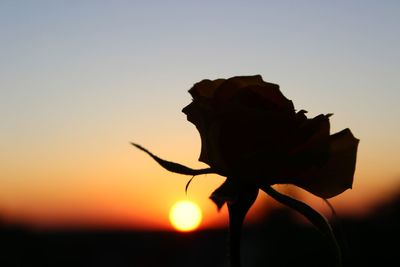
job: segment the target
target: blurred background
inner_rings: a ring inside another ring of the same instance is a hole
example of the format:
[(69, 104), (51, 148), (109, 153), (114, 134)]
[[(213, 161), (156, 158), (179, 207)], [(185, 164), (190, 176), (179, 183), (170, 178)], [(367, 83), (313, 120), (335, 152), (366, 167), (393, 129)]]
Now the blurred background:
[[(189, 178), (169, 173), (128, 143), (137, 142), (161, 157), (196, 168), (207, 167), (198, 161), (200, 139), (197, 131), (180, 110), (192, 100), (187, 91), (199, 80), (261, 74), (265, 81), (279, 84), (284, 95), (293, 101), (297, 110), (306, 109), (310, 117), (323, 113), (335, 113), (331, 118), (331, 133), (349, 127), (360, 142), (353, 188), (330, 200), (339, 215), (338, 231), (343, 234), (347, 266), (376, 266), (376, 262), (395, 259), (394, 247), (389, 245), (390, 240), (397, 241), (399, 236), (400, 162), (399, 86), (397, 81), (400, 67), (400, 3), (395, 1), (242, 1), (11, 1), (0, 1), (0, 243), (2, 249), (1, 266), (187, 266), (226, 266), (227, 212), (225, 206), (220, 213), (207, 197), (225, 178), (214, 175), (205, 175), (194, 178), (186, 196), (184, 188)], [(261, 193), (247, 218), (243, 242), (243, 259), (247, 266), (328, 266), (323, 237), (303, 219)], [(171, 207), (179, 200), (191, 200), (201, 208), (203, 219), (197, 230), (186, 234), (176, 231), (168, 219)], [(276, 188), (306, 202), (332, 220), (330, 211), (323, 201), (290, 185), (281, 185)]]

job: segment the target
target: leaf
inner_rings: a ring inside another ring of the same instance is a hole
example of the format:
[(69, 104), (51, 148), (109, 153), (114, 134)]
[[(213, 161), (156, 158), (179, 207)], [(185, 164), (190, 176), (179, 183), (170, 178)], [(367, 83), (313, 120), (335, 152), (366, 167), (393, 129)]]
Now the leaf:
[(192, 176), (187, 183), (185, 187), (185, 194), (187, 195), (188, 188), (195, 176)]
[(215, 173), (215, 171), (211, 168), (197, 169), (193, 169), (185, 166), (181, 164), (172, 162), (165, 160), (162, 159), (152, 153), (142, 146), (135, 143), (130, 143), (134, 146), (142, 151), (146, 153), (165, 169), (171, 172), (172, 172), (185, 175), (191, 175), (193, 176), (202, 174)]
[(341, 250), (331, 227), (327, 219), (321, 214), (303, 202), (281, 193), (277, 191), (270, 186), (262, 186), (262, 190), (276, 200), (281, 203), (295, 210), (300, 213), (304, 216), (319, 230), (327, 237), (330, 242), (330, 244), (335, 253), (337, 262), (337, 266), (342, 266), (341, 262), (342, 262)]

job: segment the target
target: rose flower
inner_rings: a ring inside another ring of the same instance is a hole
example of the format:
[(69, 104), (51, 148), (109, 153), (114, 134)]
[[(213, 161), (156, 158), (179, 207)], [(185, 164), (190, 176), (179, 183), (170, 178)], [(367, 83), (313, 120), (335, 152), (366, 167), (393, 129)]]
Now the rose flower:
[(226, 177), (225, 182), (211, 194), (211, 198), (219, 209), (226, 203), (228, 204), (230, 237), (230, 258), (233, 267), (240, 266), (240, 233), (247, 212), (254, 202), (260, 189), (278, 201), (301, 213), (313, 223), (330, 241), (336, 255), (336, 260), (340, 267), (341, 257), (340, 249), (329, 223), (324, 216), (302, 202), (280, 193), (271, 187), (275, 184), (292, 184), (302, 188), (324, 199), (335, 196), (352, 187), (357, 151), (359, 140), (354, 137), (348, 128), (331, 135), (329, 118), (332, 114), (320, 115), (307, 119), (305, 110), (296, 111), (292, 102), (283, 95), (276, 84), (264, 82), (260, 75), (234, 77), (227, 79), (203, 80), (195, 84), (189, 91), (193, 98), (192, 102), (182, 110), (197, 128), (201, 138), (201, 151), (199, 160), (209, 165), (209, 168), (195, 170), (174, 162), (163, 160), (139, 145), (132, 143), (133, 145), (147, 153), (163, 167), (172, 172), (188, 175), (215, 173)]
[[(293, 184), (323, 198), (329, 198), (335, 196), (352, 187), (358, 141), (348, 128), (330, 136), (330, 127), (329, 118), (331, 114), (319, 115), (314, 118), (307, 118), (304, 109), (296, 112), (292, 102), (283, 95), (276, 84), (264, 82), (260, 75), (213, 80), (204, 80), (194, 85), (189, 91), (193, 98), (192, 102), (182, 110), (190, 121), (197, 127), (201, 138), (201, 151), (199, 160), (207, 164), (217, 173), (228, 178), (230, 184), (235, 184), (237, 188), (250, 187), (259, 187), (277, 184)], [(212, 198), (220, 206), (226, 200), (233, 200), (235, 192), (227, 192), (233, 188), (228, 186), (216, 191)]]

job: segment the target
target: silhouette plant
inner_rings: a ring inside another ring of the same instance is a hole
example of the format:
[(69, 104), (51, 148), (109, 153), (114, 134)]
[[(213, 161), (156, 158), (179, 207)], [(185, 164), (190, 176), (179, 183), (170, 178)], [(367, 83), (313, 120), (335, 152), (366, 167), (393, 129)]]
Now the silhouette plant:
[(341, 252), (328, 220), (321, 214), (303, 202), (276, 191), (271, 185), (278, 184), (292, 184), (326, 200), (339, 194), (352, 187), (357, 151), (359, 140), (354, 137), (348, 128), (330, 136), (330, 126), (329, 117), (333, 114), (321, 115), (307, 119), (305, 110), (295, 111), (292, 101), (288, 100), (281, 92), (278, 85), (265, 82), (259, 74), (255, 76), (240, 76), (227, 79), (203, 80), (195, 84), (189, 91), (193, 98), (192, 102), (182, 110), (190, 121), (196, 126), (200, 134), (202, 146), (199, 160), (209, 165), (209, 168), (193, 169), (174, 162), (163, 160), (138, 144), (131, 144), (149, 155), (164, 168), (175, 173), (194, 176), (202, 174), (215, 173), (225, 177), (225, 182), (212, 193), (210, 198), (220, 209), (226, 203), (229, 211), (230, 261), (231, 267), (240, 267), (240, 245), (241, 231), (246, 214), (257, 198), (260, 189), (274, 199), (304, 215), (326, 237), (335, 252), (337, 266), (341, 266)]

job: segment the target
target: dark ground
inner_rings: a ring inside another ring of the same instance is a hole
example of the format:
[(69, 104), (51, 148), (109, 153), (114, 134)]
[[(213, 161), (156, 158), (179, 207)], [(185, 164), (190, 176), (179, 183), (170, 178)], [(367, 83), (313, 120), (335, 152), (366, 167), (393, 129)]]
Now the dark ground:
[[(170, 232), (95, 231), (36, 231), (20, 227), (2, 225), (0, 232), (0, 267), (43, 267), (47, 266), (68, 267), (92, 266), (99, 267), (107, 266), (114, 267), (137, 266), (141, 267), (164, 266), (189, 266), (193, 267), (216, 266), (223, 267), (227, 266), (227, 230), (198, 232), (189, 234), (181, 234)], [(247, 228), (243, 234), (242, 250), (244, 267), (266, 266), (270, 267), (279, 266), (298, 266), (317, 267), (332, 266), (333, 257), (323, 236), (314, 228), (294, 223), (288, 213), (286, 209), (278, 210), (259, 228)], [(360, 219), (350, 219), (342, 218), (341, 223), (342, 232), (338, 232), (338, 237), (344, 237), (345, 241), (340, 242), (345, 249), (344, 258), (344, 266), (399, 266), (400, 241), (400, 197), (389, 205), (379, 206), (371, 216)]]

